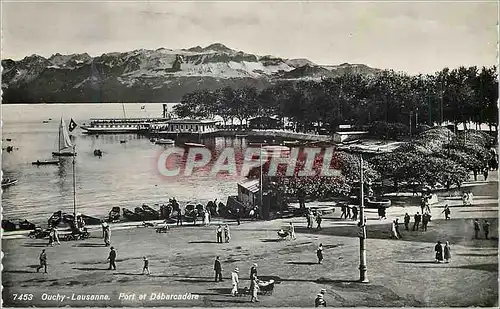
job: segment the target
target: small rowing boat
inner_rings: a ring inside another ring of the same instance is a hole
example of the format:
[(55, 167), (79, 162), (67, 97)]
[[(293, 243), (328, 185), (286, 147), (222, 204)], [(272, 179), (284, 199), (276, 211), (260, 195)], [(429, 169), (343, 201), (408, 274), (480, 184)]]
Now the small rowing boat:
[(188, 147), (205, 147), (207, 146), (203, 144), (193, 143), (185, 143), (184, 145)]
[(155, 141), (155, 144), (162, 145), (171, 145), (175, 143), (175, 141), (171, 139), (159, 139)]
[(42, 161), (38, 160), (33, 162), (32, 161), (32, 165), (38, 165), (36, 166), (43, 165), (57, 165), (61, 162), (58, 160), (44, 160)]
[(1, 187), (4, 188), (6, 188), (11, 186), (17, 183), (18, 181), (17, 179), (13, 179), (7, 178), (8, 179), (3, 179), (1, 183)]

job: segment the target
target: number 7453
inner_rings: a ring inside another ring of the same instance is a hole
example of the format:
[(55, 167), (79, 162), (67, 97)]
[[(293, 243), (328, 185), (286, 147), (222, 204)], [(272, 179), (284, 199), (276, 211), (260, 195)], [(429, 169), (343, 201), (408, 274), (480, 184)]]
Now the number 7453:
[(25, 301), (29, 301), (33, 299), (33, 294), (13, 294), (13, 300)]

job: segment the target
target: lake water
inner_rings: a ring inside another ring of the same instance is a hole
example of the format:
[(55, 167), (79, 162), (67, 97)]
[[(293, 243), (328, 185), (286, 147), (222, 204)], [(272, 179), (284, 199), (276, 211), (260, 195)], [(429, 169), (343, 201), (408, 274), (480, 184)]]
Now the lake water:
[[(204, 174), (181, 178), (167, 178), (158, 174), (157, 159), (166, 146), (155, 145), (146, 138), (131, 134), (103, 135), (84, 135), (79, 128), (72, 132), (77, 151), (75, 163), (77, 211), (89, 215), (105, 217), (113, 206), (125, 207), (131, 210), (145, 203), (151, 204), (167, 202), (169, 198), (176, 197), (181, 203), (200, 202), (204, 204), (216, 198), (226, 204), (227, 196), (237, 194), (237, 182), (244, 180), (244, 177), (214, 177)], [(12, 145), (15, 149), (12, 153), (2, 152), (2, 167), (5, 178), (18, 179), (19, 183), (4, 190), (2, 197), (3, 215), (5, 219), (16, 220), (27, 219), (43, 225), (53, 212), (60, 210), (73, 213), (73, 185), (72, 158), (64, 158), (61, 165), (35, 166), (30, 163), (37, 160), (51, 159), (51, 152), (55, 150), (60, 118), (63, 116), (67, 124), (72, 117), (78, 123), (88, 122), (89, 118), (108, 117), (123, 117), (122, 104), (92, 103), (94, 104), (70, 104), (2, 105), (3, 130), (2, 135), (2, 148)], [(127, 117), (162, 117), (162, 104), (141, 104), (124, 104)], [(217, 154), (227, 147), (234, 147), (236, 152), (246, 149), (246, 139), (220, 138), (201, 140), (212, 151)], [(104, 153), (101, 159), (93, 155), (93, 150), (99, 148)], [(123, 144), (119, 141), (123, 139), (128, 141)], [(49, 118), (53, 119), (46, 123), (42, 123)], [(197, 138), (192, 142), (201, 142)]]

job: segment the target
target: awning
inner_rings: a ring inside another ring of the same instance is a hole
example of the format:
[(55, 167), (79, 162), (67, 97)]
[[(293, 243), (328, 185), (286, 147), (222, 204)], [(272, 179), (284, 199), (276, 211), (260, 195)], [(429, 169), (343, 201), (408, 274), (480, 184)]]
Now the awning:
[(259, 192), (260, 187), (259, 182), (259, 180), (252, 180), (247, 182), (238, 184), (240, 186), (244, 188), (253, 193), (255, 193)]

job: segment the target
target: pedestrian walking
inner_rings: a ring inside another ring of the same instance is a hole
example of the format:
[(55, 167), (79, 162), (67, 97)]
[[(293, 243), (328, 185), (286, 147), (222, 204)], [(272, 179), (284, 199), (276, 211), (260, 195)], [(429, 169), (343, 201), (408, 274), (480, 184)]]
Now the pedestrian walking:
[(480, 225), (478, 219), (475, 219), (474, 221), (474, 225), (475, 239), (478, 239), (478, 235), (480, 230)]
[(39, 263), (40, 263), (38, 267), (37, 266), (37, 271), (38, 273), (41, 268), (44, 268), (44, 273), (47, 273), (47, 257), (45, 249), (42, 249), (42, 250), (39, 256)]
[(393, 220), (391, 226), (391, 238), (399, 239), (398, 234), (397, 236), (396, 226), (396, 222), (397, 221)]
[(350, 206), (346, 205), (346, 217), (347, 219), (351, 219), (351, 210)]
[(488, 238), (489, 236), (489, 231), (490, 225), (488, 221), (486, 219), (483, 224), (483, 230), (485, 237), (485, 239), (490, 239)]
[(50, 229), (49, 232), (49, 242), (47, 246), (51, 246), (55, 245), (53, 243), (53, 229)]
[(322, 293), (318, 293), (315, 300), (315, 307), (319, 307), (321, 306), (326, 307), (326, 304), (327, 306), (325, 299), (324, 301), (324, 297)]
[(386, 214), (386, 207), (382, 206), (381, 207), (381, 211), (382, 219), (385, 219), (383, 220), (387, 219)]
[(445, 263), (449, 263), (449, 262), (451, 258), (451, 250), (449, 244), (449, 243), (447, 240), (444, 247), (444, 257)]
[(107, 259), (108, 261), (109, 259), (109, 266), (108, 270), (112, 270), (110, 269), (116, 270), (116, 265), (115, 263), (117, 254), (116, 253), (113, 246), (111, 246), (110, 249), (109, 255)]
[(347, 218), (346, 205), (342, 205), (341, 208), (341, 214), (340, 219), (345, 218)]
[(236, 211), (236, 218), (237, 224), (239, 227), (240, 223), (240, 210), (239, 207)]
[(405, 230), (408, 231), (409, 229), (410, 217), (408, 213), (405, 213), (404, 220)]
[(383, 208), (382, 206), (378, 206), (377, 210), (378, 214), (379, 220), (382, 220), (383, 216)]
[(451, 211), (448, 204), (446, 204), (442, 213), (446, 214), (445, 215), (445, 220), (450, 220), (450, 215)]
[(53, 229), (53, 242), (58, 243), (56, 244), (60, 245), (59, 234), (57, 227), (54, 226)]
[(323, 247), (322, 243), (320, 243), (317, 249), (316, 254), (317, 252), (318, 264), (321, 264), (323, 259)]
[(312, 224), (310, 214), (309, 215), (310, 210), (308, 209), (305, 215), (307, 222), (307, 229), (308, 229), (312, 228)]
[(483, 169), (484, 182), (485, 181), (487, 181), (488, 176), (489, 172), (489, 168), (487, 167)]
[(399, 219), (395, 219), (395, 229), (396, 235), (398, 238), (398, 239), (402, 238), (401, 233), (400, 235), (399, 224)]
[(228, 225), (226, 224), (224, 228), (224, 232), (225, 240), (226, 243), (229, 243), (230, 237), (230, 231)]
[(439, 240), (435, 246), (435, 260), (437, 263), (441, 263), (439, 262), (443, 261), (443, 249), (442, 245), (440, 241)]
[(296, 237), (295, 230), (294, 226), (292, 222), (288, 223), (290, 224), (289, 230), (290, 234), (290, 239), (296, 240)]
[(108, 224), (104, 230), (104, 240), (105, 246), (110, 246), (110, 227)]
[(221, 226), (222, 225), (218, 225), (217, 230), (216, 228), (216, 233), (217, 243), (221, 243), (223, 242), (222, 239), (222, 234), (223, 230)]
[(147, 271), (147, 275), (150, 275), (149, 265), (149, 261), (147, 257), (145, 255), (143, 258), (143, 267), (142, 274), (144, 274), (146, 270)]
[(357, 221), (358, 219), (358, 209), (355, 205), (352, 209), (352, 219), (353, 221)]
[(231, 276), (232, 282), (232, 286), (231, 295), (233, 296), (237, 296), (238, 292), (239, 279), (238, 272), (239, 274), (239, 269), (237, 266), (232, 273)]
[(310, 210), (309, 211), (309, 219), (311, 223), (310, 227), (312, 230), (315, 221), (315, 217), (314, 213)]
[(221, 281), (219, 282), (222, 282), (223, 281), (222, 276), (222, 269), (223, 271), (220, 261), (219, 256), (217, 256), (214, 263), (215, 278), (215, 282)]
[(417, 230), (418, 232), (419, 225), (422, 217), (421, 216), (419, 212), (417, 212), (414, 216), (414, 222), (412, 230), (414, 231)]
[(317, 225), (317, 229), (321, 229), (321, 225), (322, 219), (321, 215), (318, 211), (316, 218)]
[(206, 209), (204, 213), (204, 224), (205, 226), (209, 226), (210, 222), (210, 214), (209, 209)]
[(255, 274), (251, 280), (251, 288), (250, 288), (252, 293), (251, 302), (259, 302), (258, 298), (258, 294), (259, 288), (258, 279), (256, 275)]
[(102, 229), (102, 237), (104, 240), (105, 236), (105, 230), (107, 229), (108, 225), (106, 221), (103, 221), (101, 225)]
[(250, 280), (252, 280), (253, 276), (256, 276), (257, 278), (257, 269), (258, 265), (255, 263), (254, 263), (250, 270)]
[(428, 223), (430, 219), (430, 215), (428, 213), (424, 213), (422, 216), (422, 229), (423, 231), (427, 231), (427, 229)]

